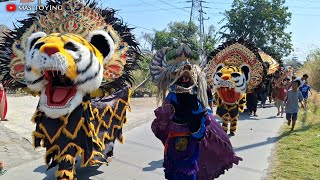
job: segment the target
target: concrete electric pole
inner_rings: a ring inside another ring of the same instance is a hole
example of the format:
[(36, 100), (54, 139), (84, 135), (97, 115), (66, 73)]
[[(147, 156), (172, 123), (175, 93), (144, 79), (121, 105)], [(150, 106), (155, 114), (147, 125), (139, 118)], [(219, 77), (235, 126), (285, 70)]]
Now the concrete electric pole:
[(206, 2), (202, 0), (191, 0), (186, 2), (190, 3), (190, 2), (192, 3), (191, 8), (190, 18), (190, 22), (193, 21), (199, 21), (199, 32), (200, 40), (199, 38), (200, 43), (200, 47), (199, 51), (201, 62), (202, 65), (203, 63), (202, 61), (206, 58), (202, 58), (205, 56), (203, 45), (203, 43), (205, 38), (204, 25), (204, 20), (209, 20), (204, 18), (204, 14), (206, 14), (203, 9), (208, 7), (203, 6), (203, 2), (204, 3)]

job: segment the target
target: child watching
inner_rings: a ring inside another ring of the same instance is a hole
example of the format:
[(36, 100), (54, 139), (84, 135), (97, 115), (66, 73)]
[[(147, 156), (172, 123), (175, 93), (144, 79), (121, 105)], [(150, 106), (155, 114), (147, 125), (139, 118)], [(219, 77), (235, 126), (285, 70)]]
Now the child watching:
[(309, 86), (307, 81), (305, 81), (305, 83), (298, 89), (301, 91), (304, 101), (305, 106), (307, 106), (307, 101), (309, 93), (309, 91), (312, 95), (311, 91), (311, 87)]
[[(301, 92), (297, 90), (300, 85), (300, 81), (299, 80), (295, 80), (292, 84), (292, 89), (291, 89), (287, 92), (287, 96), (285, 104), (286, 118), (288, 122), (287, 124), (290, 126), (290, 123), (292, 126), (291, 130), (293, 130), (295, 126), (297, 118), (299, 107), (299, 103), (297, 102), (300, 102), (302, 107), (305, 108), (303, 101), (303, 97)], [(292, 122), (292, 125), (291, 123)]]
[(287, 93), (287, 81), (285, 78), (277, 88), (276, 105), (276, 106), (278, 110), (277, 116), (279, 116), (281, 112), (281, 119), (283, 117), (284, 107), (284, 103), (286, 99)]

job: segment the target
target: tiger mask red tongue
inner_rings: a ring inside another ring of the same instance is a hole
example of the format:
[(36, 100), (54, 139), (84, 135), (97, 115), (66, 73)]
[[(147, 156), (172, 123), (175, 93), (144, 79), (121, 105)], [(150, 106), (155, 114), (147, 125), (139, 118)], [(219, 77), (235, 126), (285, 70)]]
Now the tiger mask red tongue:
[(45, 93), (47, 97), (47, 106), (57, 108), (64, 108), (72, 99), (75, 95), (77, 91), (77, 86), (73, 84), (73, 82), (67, 77), (61, 74), (61, 72), (59, 71), (49, 70), (51, 71), (45, 71), (44, 74), (45, 78), (48, 82), (46, 86)]
[(221, 98), (222, 96), (223, 101), (227, 103), (236, 103), (240, 96), (240, 93), (236, 92), (234, 89), (235, 88), (222, 87), (221, 88), (220, 87), (218, 91), (220, 96)]

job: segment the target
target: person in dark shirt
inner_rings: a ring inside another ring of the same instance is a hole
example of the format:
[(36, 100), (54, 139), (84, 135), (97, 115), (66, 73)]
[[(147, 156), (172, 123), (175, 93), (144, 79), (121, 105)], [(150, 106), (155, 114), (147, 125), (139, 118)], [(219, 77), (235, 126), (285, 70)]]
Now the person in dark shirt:
[(268, 97), (269, 87), (268, 80), (264, 80), (261, 84), (260, 90), (261, 100), (262, 107), (264, 108), (266, 107), (265, 105)]
[(309, 86), (307, 81), (305, 81), (305, 82), (302, 86), (301, 85), (299, 89), (302, 94), (304, 101), (305, 106), (307, 106), (307, 100), (309, 95), (309, 91), (312, 95), (310, 84)]
[(213, 111), (214, 103), (214, 99), (212, 91), (210, 86), (208, 86), (207, 93), (208, 99), (208, 103), (212, 111)]
[(253, 90), (252, 90), (247, 93), (247, 103), (246, 101), (247, 108), (249, 111), (249, 115), (257, 116), (256, 112), (257, 112), (258, 96), (258, 88), (257, 88)]

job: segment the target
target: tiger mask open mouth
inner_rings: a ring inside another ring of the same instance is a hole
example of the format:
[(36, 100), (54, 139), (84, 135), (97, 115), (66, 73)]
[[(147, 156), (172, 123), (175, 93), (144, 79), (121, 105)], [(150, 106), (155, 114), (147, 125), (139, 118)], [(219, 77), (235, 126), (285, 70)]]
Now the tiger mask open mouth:
[(240, 94), (242, 94), (246, 93), (247, 88), (247, 84), (249, 80), (250, 70), (248, 66), (244, 65), (240, 67), (230, 66), (225, 66), (222, 64), (218, 66), (217, 67), (216, 72), (214, 75), (214, 89), (218, 92), (220, 96), (224, 101), (225, 103), (229, 103), (231, 104), (235, 103), (239, 100), (240, 96)]
[(114, 45), (112, 39), (106, 31), (97, 30), (90, 33), (86, 39), (74, 34), (65, 34), (55, 33), (48, 35), (42, 32), (33, 33), (27, 40), (26, 53), (25, 80), (28, 87), (31, 91), (41, 92), (39, 105), (39, 109), (44, 112), (48, 117), (57, 118), (62, 116), (71, 112), (81, 103), (83, 98), (86, 94), (90, 93), (99, 88), (101, 84), (103, 76), (103, 65), (107, 63), (112, 56), (114, 51)]

